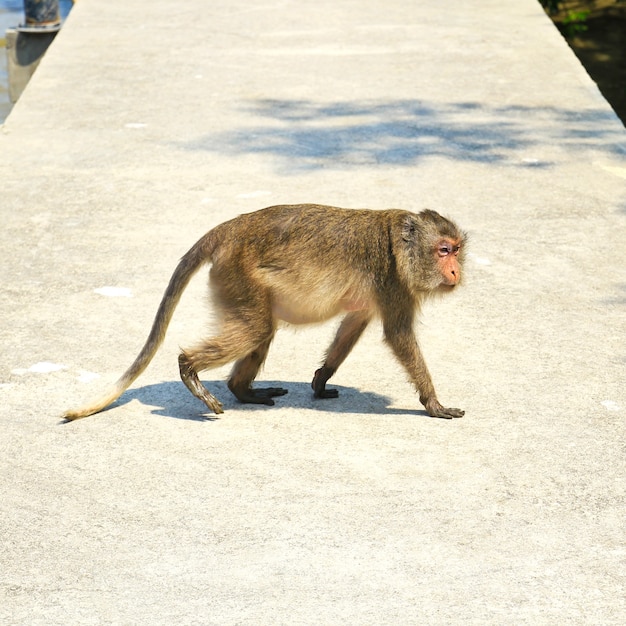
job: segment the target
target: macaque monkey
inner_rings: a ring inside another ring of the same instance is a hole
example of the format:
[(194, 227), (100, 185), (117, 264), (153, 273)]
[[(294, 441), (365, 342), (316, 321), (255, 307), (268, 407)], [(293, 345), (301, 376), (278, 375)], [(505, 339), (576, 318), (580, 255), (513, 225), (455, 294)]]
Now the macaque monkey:
[(64, 414), (69, 421), (99, 412), (118, 398), (146, 368), (162, 342), (176, 306), (191, 278), (204, 264), (211, 263), (210, 288), (220, 316), (222, 332), (179, 355), (180, 375), (187, 388), (215, 414), (223, 413), (222, 405), (200, 381), (197, 372), (235, 362), (227, 385), (240, 402), (274, 405), (273, 397), (285, 395), (286, 388), (252, 388), (252, 384), (265, 359), (279, 322), (305, 324), (325, 321), (341, 313), (346, 313), (321, 367), (314, 374), (312, 386), (315, 398), (337, 398), (338, 391), (325, 385), (350, 352), (373, 317), (381, 318), (385, 340), (408, 373), (429, 416), (444, 418), (461, 418), (465, 411), (441, 406), (414, 333), (414, 318), (425, 298), (452, 291), (461, 280), (466, 235), (451, 221), (428, 209), (417, 214), (402, 210), (356, 210), (317, 205), (273, 206), (234, 218), (210, 230), (183, 257), (174, 272), (160, 304), (147, 341), (134, 362), (102, 399)]

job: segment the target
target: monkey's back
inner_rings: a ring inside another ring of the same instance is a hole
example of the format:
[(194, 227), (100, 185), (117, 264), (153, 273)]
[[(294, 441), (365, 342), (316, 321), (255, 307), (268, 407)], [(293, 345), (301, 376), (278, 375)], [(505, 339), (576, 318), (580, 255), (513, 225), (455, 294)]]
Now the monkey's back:
[[(381, 250), (388, 254), (389, 248), (389, 227), (393, 219), (408, 212), (397, 210), (349, 209), (313, 204), (272, 206), (252, 213), (244, 214), (215, 228), (213, 232), (223, 241), (238, 248), (239, 253), (253, 250), (265, 262), (272, 262), (281, 256), (283, 264), (289, 262), (292, 254), (298, 265), (313, 263), (325, 265), (331, 260), (341, 265), (345, 261), (372, 263), (381, 255)], [(237, 241), (231, 240), (234, 235)]]
[(247, 278), (270, 293), (276, 316), (292, 323), (314, 322), (330, 318), (343, 310), (375, 307), (373, 277), (385, 277), (391, 269), (390, 252), (393, 246), (391, 225), (405, 215), (406, 211), (392, 210), (343, 209), (336, 207), (306, 204), (273, 206), (251, 213), (242, 215), (213, 229), (212, 274), (219, 275), (221, 283), (239, 281), (245, 283)]

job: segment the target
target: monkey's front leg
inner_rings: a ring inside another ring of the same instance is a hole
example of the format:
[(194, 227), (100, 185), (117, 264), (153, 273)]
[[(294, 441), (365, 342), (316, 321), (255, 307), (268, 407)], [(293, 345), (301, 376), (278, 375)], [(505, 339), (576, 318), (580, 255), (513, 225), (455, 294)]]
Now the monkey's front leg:
[(463, 417), (465, 411), (455, 408), (446, 408), (438, 401), (432, 380), (419, 346), (412, 331), (405, 328), (404, 332), (394, 329), (389, 332), (385, 331), (385, 337), (397, 357), (407, 370), (419, 394), (420, 401), (424, 406), (431, 417), (449, 419)]
[(179, 354), (179, 367), (180, 375), (182, 380), (193, 395), (206, 404), (206, 406), (216, 414), (224, 413), (221, 402), (206, 389), (199, 379), (198, 375), (194, 368), (192, 367), (184, 353)]
[(371, 320), (371, 313), (366, 309), (349, 313), (342, 321), (327, 354), (324, 365), (315, 372), (313, 380), (311, 384), (315, 398), (337, 398), (339, 394), (337, 389), (326, 389), (326, 383), (345, 359), (356, 343)]

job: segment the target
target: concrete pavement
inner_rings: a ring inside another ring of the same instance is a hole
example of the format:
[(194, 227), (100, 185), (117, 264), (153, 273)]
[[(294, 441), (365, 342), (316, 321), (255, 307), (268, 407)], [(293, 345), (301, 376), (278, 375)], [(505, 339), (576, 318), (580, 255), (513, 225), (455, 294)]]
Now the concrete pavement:
[[(1, 236), (0, 347), (0, 620), (7, 624), (621, 624), (626, 611), (625, 441), (626, 285), (626, 131), (535, 0), (408, 3), (399, 0), (242, 2), (79, 1), (0, 133)], [(209, 420), (178, 379), (176, 352), (208, 331), (211, 310), (200, 275), (182, 300), (164, 346), (148, 370), (112, 410), (76, 423), (61, 424), (62, 410), (96, 394), (127, 367), (141, 346), (177, 258), (206, 230), (225, 219), (274, 203), (313, 202), (353, 207), (434, 208), (455, 218), (471, 235), (468, 278), (461, 292), (428, 306), (418, 329), (441, 401), (467, 410), (462, 420), (429, 420), (374, 325), (333, 379), (342, 392), (337, 401), (313, 402), (309, 385), (335, 324), (279, 333), (260, 379), (289, 388), (273, 408), (238, 406), (223, 383), (228, 367), (203, 376), (225, 405), (225, 415)]]

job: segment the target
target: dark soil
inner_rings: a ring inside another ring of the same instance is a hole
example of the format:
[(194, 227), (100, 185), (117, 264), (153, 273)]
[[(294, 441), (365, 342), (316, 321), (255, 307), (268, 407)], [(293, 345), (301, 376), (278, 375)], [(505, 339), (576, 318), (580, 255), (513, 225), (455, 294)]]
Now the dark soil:
[(597, 83), (600, 90), (622, 121), (626, 126), (626, 0), (566, 0), (559, 3), (559, 12), (549, 15), (553, 20), (593, 80)]

